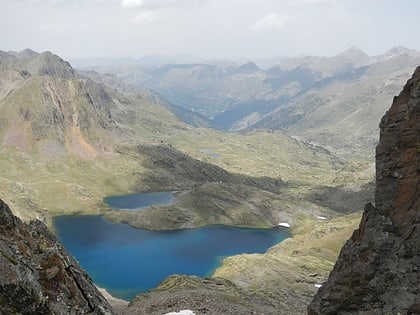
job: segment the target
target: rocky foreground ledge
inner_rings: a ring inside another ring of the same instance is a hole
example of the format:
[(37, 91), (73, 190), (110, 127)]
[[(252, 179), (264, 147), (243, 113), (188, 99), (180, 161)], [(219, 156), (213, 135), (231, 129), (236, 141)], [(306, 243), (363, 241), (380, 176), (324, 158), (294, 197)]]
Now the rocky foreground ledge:
[(323, 285), (308, 308), (309, 315), (322, 314), (420, 314), (420, 66), (408, 82), (399, 96), (395, 98), (390, 109), (383, 118), (380, 125), (380, 140), (376, 154), (376, 182), (375, 205), (367, 204), (359, 228), (355, 231), (343, 248), (328, 281)]
[(80, 267), (76, 260), (71, 256), (48, 230), (46, 226), (40, 221), (33, 221), (27, 224), (12, 214), (11, 209), (0, 199), (0, 314), (114, 314), (111, 307), (94, 285), (89, 277)]

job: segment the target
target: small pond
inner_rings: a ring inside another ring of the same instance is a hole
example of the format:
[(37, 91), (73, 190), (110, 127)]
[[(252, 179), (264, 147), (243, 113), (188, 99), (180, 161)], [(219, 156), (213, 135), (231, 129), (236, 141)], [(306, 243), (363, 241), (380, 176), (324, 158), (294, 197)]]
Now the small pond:
[(172, 192), (150, 192), (146, 193), (142, 193), (125, 195), (115, 196), (111, 196), (104, 198), (104, 202), (114, 209), (125, 210), (138, 210), (149, 207), (153, 205), (169, 205), (174, 201), (174, 197)]

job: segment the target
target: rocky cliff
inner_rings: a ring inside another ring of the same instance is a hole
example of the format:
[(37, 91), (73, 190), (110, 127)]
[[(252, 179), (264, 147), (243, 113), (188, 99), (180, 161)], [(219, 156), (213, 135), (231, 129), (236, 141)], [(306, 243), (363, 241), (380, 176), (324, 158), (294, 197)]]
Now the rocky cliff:
[(380, 141), (376, 151), (376, 182), (375, 205), (370, 204), (366, 205), (360, 225), (342, 249), (336, 264), (327, 281), (319, 290), (308, 308), (308, 314), (420, 314), (420, 152), (420, 68), (419, 66), (398, 97), (394, 98), (393, 104), (380, 123)]
[(8, 206), (0, 199), (0, 314), (113, 314), (111, 307), (98, 291), (88, 276), (74, 259), (62, 246), (40, 221), (33, 221), (26, 224), (12, 214)]

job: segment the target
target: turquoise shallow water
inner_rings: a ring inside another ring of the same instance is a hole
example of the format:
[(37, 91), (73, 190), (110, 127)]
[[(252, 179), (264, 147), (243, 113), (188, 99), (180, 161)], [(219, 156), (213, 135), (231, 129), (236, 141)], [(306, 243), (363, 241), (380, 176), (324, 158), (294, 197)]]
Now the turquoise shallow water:
[[(57, 236), (64, 245), (76, 258), (98, 286), (105, 288), (114, 296), (130, 301), (138, 293), (146, 292), (155, 287), (170, 274), (184, 274), (200, 276), (210, 276), (219, 265), (224, 257), (242, 253), (263, 253), (270, 247), (290, 236), (280, 229), (250, 229), (230, 227), (217, 225), (188, 230), (164, 231), (148, 231), (134, 228), (128, 225), (106, 221), (102, 216), (87, 216), (74, 215), (56, 217), (53, 222)], [(133, 209), (139, 209), (134, 205), (122, 202), (121, 207), (127, 210), (127, 205)], [(130, 203), (137, 198), (129, 198)]]

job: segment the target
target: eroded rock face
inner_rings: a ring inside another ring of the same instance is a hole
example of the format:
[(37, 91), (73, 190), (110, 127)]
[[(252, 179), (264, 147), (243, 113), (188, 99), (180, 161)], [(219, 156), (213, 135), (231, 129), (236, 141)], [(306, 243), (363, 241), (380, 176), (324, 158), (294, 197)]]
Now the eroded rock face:
[(0, 314), (113, 314), (111, 307), (98, 291), (86, 273), (81, 269), (79, 265), (48, 230), (42, 222), (36, 221), (26, 224), (12, 214), (8, 206), (0, 199)]
[(308, 308), (308, 314), (420, 314), (420, 68), (419, 66), (398, 97), (394, 98), (393, 104), (380, 123), (380, 140), (376, 154), (376, 182), (375, 205), (367, 204), (360, 225), (342, 249), (336, 264), (327, 281), (319, 290)]

